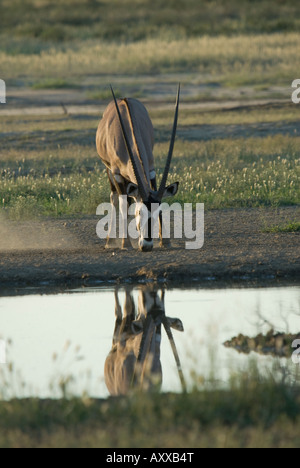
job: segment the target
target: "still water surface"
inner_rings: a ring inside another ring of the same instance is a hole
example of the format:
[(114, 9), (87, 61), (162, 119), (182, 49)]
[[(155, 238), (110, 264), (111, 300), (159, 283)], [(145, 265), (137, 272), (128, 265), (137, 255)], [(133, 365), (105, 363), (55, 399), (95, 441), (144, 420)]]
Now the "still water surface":
[[(104, 363), (111, 349), (115, 325), (115, 310), (117, 297), (122, 308), (125, 300), (125, 288), (120, 288), (116, 296), (114, 288), (85, 288), (54, 295), (34, 295), (7, 297), (0, 297), (0, 338), (13, 343), (7, 345), (7, 361), (14, 363), (14, 369), (20, 371), (22, 381), (26, 381), (26, 387), (21, 389), (19, 383), (12, 383), (13, 391), (19, 396), (37, 396), (41, 397), (58, 396), (57, 383), (61, 375), (73, 374), (75, 380), (71, 388), (74, 393), (80, 394), (84, 391), (95, 397), (105, 397), (109, 395), (104, 376)], [(233, 369), (243, 369), (249, 361), (249, 356), (240, 354), (223, 346), (224, 342), (240, 333), (250, 336), (268, 332), (272, 326), (277, 331), (296, 333), (300, 332), (300, 286), (278, 288), (210, 289), (174, 289), (165, 291), (164, 304), (166, 316), (180, 319), (184, 328), (183, 332), (173, 329), (172, 332), (187, 384), (190, 383), (190, 371), (195, 370), (204, 377), (208, 377), (212, 368), (212, 359), (215, 372), (220, 380), (225, 383)], [(181, 383), (170, 343), (164, 329), (162, 327), (160, 352), (163, 384), (162, 391), (180, 391)], [(138, 287), (126, 292), (133, 298), (138, 310), (142, 287)], [(254, 355), (258, 357), (261, 366), (272, 366), (272, 357)], [(1, 369), (7, 371), (8, 365), (0, 364)], [(161, 288), (156, 292), (161, 296)], [(50, 388), (51, 381), (55, 388)]]

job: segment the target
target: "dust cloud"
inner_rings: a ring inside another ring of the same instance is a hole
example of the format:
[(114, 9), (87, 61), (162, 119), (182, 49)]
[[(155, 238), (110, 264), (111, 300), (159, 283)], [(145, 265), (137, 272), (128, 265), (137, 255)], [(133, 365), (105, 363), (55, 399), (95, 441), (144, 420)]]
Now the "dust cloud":
[(77, 246), (76, 238), (69, 230), (67, 224), (59, 221), (51, 222), (46, 220), (40, 221), (35, 220), (27, 221), (12, 221), (1, 215), (0, 218), (0, 252), (19, 250), (30, 250), (65, 249), (69, 249)]

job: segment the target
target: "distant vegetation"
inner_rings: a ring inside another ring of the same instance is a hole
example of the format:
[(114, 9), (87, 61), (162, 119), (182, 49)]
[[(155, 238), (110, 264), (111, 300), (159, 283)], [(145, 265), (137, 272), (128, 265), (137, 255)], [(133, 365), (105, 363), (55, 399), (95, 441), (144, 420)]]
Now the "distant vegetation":
[(269, 84), (285, 84), (295, 78), (295, 60), (298, 55), (298, 34), (300, 30), (300, 3), (291, 0), (270, 2), (266, 0), (117, 0), (67, 0), (63, 2), (44, 0), (2, 0), (0, 4), (0, 51), (1, 77), (7, 81), (19, 79), (26, 84), (26, 79), (31, 86), (33, 78), (52, 79), (78, 81), (89, 74), (152, 74), (193, 71), (201, 74), (202, 83), (212, 78), (232, 87), (247, 84), (265, 86)]
[(69, 82), (71, 86), (76, 82), (81, 85), (89, 75), (103, 77), (103, 75), (127, 75), (136, 77), (138, 75), (154, 75), (158, 76), (162, 73), (183, 73), (187, 76), (192, 73), (198, 74), (198, 83), (213, 83), (233, 87), (239, 87), (244, 85), (262, 87), (279, 85), (289, 87), (297, 74), (295, 59), (298, 55), (299, 43), (299, 33), (277, 34), (267, 35), (223, 37), (175, 38), (171, 39), (163, 38), (144, 39), (138, 42), (128, 43), (106, 42), (98, 40), (74, 40), (63, 45), (59, 43), (53, 44), (44, 51), (42, 47), (38, 50), (22, 50), (28, 45), (26, 39), (21, 40), (20, 48), (13, 52), (9, 50), (15, 39), (10, 37), (5, 47), (5, 39), (0, 46), (1, 75), (10, 85), (11, 79), (15, 83), (32, 84), (32, 80), (63, 80)]
[[(0, 8), (0, 30), (3, 35), (13, 35), (17, 38), (26, 38), (37, 39), (45, 43), (54, 42), (62, 42), (77, 39), (96, 39), (108, 41), (136, 41), (155, 37), (176, 38), (189, 38), (204, 35), (216, 35), (249, 34), (300, 31), (300, 3), (293, 0), (275, 0), (271, 2), (266, 0), (112, 0), (66, 0), (62, 2), (49, 0), (2, 0)], [(14, 54), (14, 43), (9, 47)]]

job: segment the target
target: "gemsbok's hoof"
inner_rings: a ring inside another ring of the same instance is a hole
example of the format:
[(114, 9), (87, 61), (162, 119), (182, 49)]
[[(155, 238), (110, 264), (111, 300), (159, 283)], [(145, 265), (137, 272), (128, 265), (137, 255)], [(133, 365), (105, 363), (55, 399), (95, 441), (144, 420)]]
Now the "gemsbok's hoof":
[(159, 247), (163, 249), (171, 248), (172, 246), (170, 239), (165, 239), (162, 241), (160, 241)]
[(153, 249), (153, 240), (149, 240), (143, 239), (139, 241), (139, 247), (140, 251), (145, 252), (151, 252)]
[(109, 250), (119, 248), (120, 246), (120, 244), (118, 243), (116, 239), (107, 239), (105, 247), (105, 249)]
[(131, 243), (129, 239), (128, 238), (124, 240), (123, 239), (121, 249), (125, 251), (130, 250), (134, 249), (133, 248)]

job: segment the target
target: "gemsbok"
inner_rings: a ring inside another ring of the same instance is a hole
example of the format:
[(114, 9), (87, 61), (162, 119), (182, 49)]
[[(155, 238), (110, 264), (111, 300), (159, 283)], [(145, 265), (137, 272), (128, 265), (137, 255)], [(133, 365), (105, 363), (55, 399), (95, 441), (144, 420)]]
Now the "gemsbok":
[[(151, 251), (153, 247), (153, 226), (159, 216), (159, 225), (160, 247), (170, 247), (170, 239), (163, 237), (162, 216), (159, 210), (163, 198), (173, 196), (178, 192), (178, 181), (166, 187), (173, 152), (177, 126), (180, 91), (179, 84), (177, 95), (173, 127), (168, 155), (161, 182), (157, 190), (157, 184), (153, 153), (154, 141), (154, 133), (153, 126), (145, 106), (139, 101), (132, 98), (116, 99), (113, 89), (111, 88), (113, 99), (106, 109), (99, 124), (96, 136), (97, 152), (106, 166), (111, 188), (110, 198), (113, 209), (117, 210), (118, 200), (122, 219), (127, 219), (128, 207), (127, 197), (134, 200), (136, 204), (135, 214), (137, 230), (139, 234), (139, 248), (143, 251)], [(113, 231), (115, 221), (112, 216), (107, 238), (106, 248), (117, 247), (117, 241), (110, 235)], [(131, 243), (127, 232), (124, 232), (122, 238), (122, 249), (131, 248)], [(151, 210), (154, 205), (157, 209)]]
[(127, 395), (133, 388), (148, 391), (155, 389), (160, 389), (162, 381), (162, 369), (160, 357), (161, 335), (161, 325), (163, 325), (171, 344), (178, 370), (183, 390), (185, 391), (186, 387), (180, 361), (171, 330), (173, 328), (179, 331), (183, 331), (183, 326), (180, 319), (166, 317), (164, 301), (165, 295), (164, 289), (159, 295), (156, 286), (141, 286), (138, 299), (138, 305), (137, 310), (131, 288), (125, 289), (125, 300), (123, 311), (120, 304), (117, 289), (115, 293), (115, 326), (112, 343), (112, 348), (106, 359), (104, 371), (106, 385), (111, 395)]

